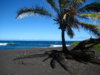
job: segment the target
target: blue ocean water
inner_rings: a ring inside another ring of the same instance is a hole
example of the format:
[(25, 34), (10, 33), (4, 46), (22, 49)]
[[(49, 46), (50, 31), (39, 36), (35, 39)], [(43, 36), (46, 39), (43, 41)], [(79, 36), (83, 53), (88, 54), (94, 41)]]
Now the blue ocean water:
[[(53, 47), (61, 47), (61, 41), (0, 41), (0, 50), (10, 50), (19, 49), (23, 49), (36, 48), (40, 48)], [(69, 45), (73, 43), (73, 42), (77, 42), (75, 41), (67, 41), (66, 44)]]

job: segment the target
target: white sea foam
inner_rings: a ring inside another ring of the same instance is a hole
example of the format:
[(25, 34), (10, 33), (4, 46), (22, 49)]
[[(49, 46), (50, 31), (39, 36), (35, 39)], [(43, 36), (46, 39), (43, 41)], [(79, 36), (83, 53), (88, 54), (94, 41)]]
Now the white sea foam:
[[(52, 45), (49, 47), (62, 47), (62, 45)], [(69, 46), (71, 45), (67, 45), (65, 46)]]
[(0, 46), (4, 46), (8, 45), (8, 43), (0, 43)]

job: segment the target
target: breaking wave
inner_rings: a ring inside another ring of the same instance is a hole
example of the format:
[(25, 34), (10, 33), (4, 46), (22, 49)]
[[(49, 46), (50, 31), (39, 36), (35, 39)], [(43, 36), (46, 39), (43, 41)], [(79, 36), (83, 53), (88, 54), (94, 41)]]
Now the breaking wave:
[[(50, 47), (62, 47), (62, 45), (50, 45)], [(67, 45), (65, 46), (69, 46), (71, 45)]]
[(5, 46), (10, 45), (14, 45), (16, 43), (0, 43), (0, 46)]

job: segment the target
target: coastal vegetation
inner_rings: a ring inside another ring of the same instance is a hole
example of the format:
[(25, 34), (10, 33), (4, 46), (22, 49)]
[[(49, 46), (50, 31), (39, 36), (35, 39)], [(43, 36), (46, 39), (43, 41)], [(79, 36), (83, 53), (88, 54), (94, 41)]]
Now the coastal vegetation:
[[(42, 61), (45, 61), (50, 58), (51, 58), (51, 60), (50, 64), (52, 68), (55, 68), (55, 62), (57, 62), (64, 68), (62, 69), (68, 70), (65, 65), (64, 63), (64, 59), (73, 59), (77, 61), (82, 63), (87, 62), (93, 63), (97, 64), (100, 64), (100, 62), (98, 63), (96, 59), (95, 58), (95, 52), (90, 50), (92, 49), (91, 48), (95, 45), (100, 43), (99, 40), (100, 42), (100, 26), (99, 26), (92, 24), (83, 22), (79, 19), (85, 18), (83, 19), (87, 19), (86, 20), (91, 18), (92, 19), (96, 19), (96, 20), (100, 19), (100, 17), (98, 17), (98, 14), (100, 14), (100, 2), (95, 2), (85, 5), (83, 4), (88, 0), (46, 0), (46, 1), (48, 4), (48, 6), (51, 6), (52, 10), (56, 12), (54, 13), (50, 13), (49, 10), (48, 10), (43, 7), (38, 6), (30, 8), (23, 8), (18, 11), (17, 18), (23, 18), (27, 16), (32, 16), (39, 15), (51, 17), (59, 26), (60, 31), (61, 29), (62, 45), (62, 49), (61, 51), (55, 50), (53, 50), (49, 52), (44, 53), (44, 55), (48, 55), (48, 57)], [(85, 29), (85, 30), (94, 35), (98, 38), (95, 39), (91, 38), (87, 40), (85, 40), (79, 43), (76, 47), (71, 50), (70, 50), (66, 47), (65, 36), (65, 31), (70, 38), (71, 38), (75, 37), (73, 36), (75, 35), (73, 30), (75, 29), (80, 30), (81, 28)], [(23, 57), (20, 57), (23, 58), (27, 58), (27, 56)], [(20, 59), (20, 58), (16, 58), (19, 59)], [(30, 57), (29, 55), (28, 57)]]
[(98, 45), (94, 45), (92, 48), (95, 50), (100, 50), (100, 44), (96, 44)]
[(76, 46), (80, 43), (79, 42), (75, 42), (70, 45), (71, 46)]
[[(96, 50), (100, 50), (100, 44), (97, 44), (95, 45), (90, 49)], [(75, 42), (70, 45), (71, 46), (76, 46), (80, 43), (79, 42)]]

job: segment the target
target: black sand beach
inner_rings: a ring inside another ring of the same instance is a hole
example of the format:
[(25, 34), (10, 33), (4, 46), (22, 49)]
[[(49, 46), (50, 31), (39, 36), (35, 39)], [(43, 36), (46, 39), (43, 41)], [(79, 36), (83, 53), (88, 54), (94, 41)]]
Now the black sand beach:
[[(57, 62), (56, 67), (57, 68), (53, 69), (51, 68), (49, 64), (50, 59), (44, 62), (41, 61), (45, 58), (47, 57), (33, 58), (24, 59), (13, 61), (14, 58), (25, 55), (37, 54), (44, 53), (46, 51), (52, 50), (55, 49), (59, 50), (62, 48), (38, 48), (36, 49), (30, 49), (14, 50), (1, 50), (0, 53), (0, 75), (100, 75), (100, 67), (99, 65), (95, 65), (90, 63), (87, 64), (79, 63), (73, 60), (68, 60), (66, 63), (66, 64), (68, 68), (71, 72), (68, 72), (63, 69)], [(96, 51), (96, 55), (100, 55), (100, 51)]]

